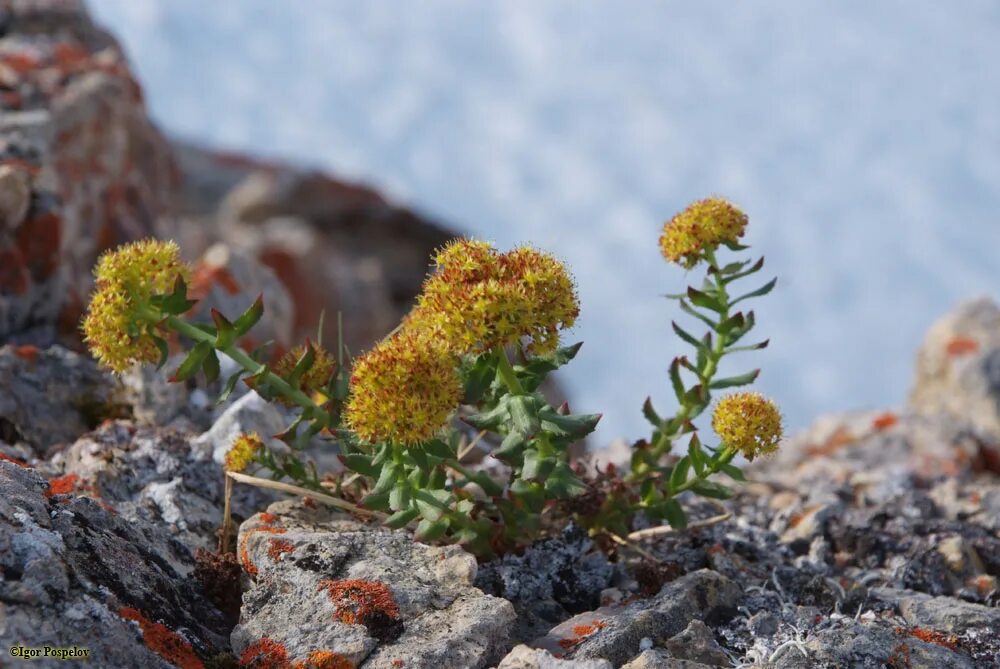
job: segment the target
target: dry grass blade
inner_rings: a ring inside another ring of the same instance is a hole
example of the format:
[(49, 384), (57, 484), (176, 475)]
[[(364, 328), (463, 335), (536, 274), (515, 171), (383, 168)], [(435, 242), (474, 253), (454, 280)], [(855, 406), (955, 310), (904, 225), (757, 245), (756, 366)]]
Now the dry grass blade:
[(303, 497), (309, 497), (319, 502), (359, 515), (383, 520), (388, 517), (386, 514), (379, 512), (361, 508), (351, 503), (335, 497), (283, 482), (251, 476), (234, 472), (228, 472), (226, 476), (238, 482), (259, 487), (285, 492)]
[(684, 529), (676, 529), (668, 525), (664, 525), (645, 529), (632, 532), (627, 535), (627, 540), (636, 541), (662, 535), (690, 531), (705, 528), (728, 520), (732, 517), (732, 513), (720, 505), (716, 505), (723, 510), (723, 513), (703, 520), (688, 524)]

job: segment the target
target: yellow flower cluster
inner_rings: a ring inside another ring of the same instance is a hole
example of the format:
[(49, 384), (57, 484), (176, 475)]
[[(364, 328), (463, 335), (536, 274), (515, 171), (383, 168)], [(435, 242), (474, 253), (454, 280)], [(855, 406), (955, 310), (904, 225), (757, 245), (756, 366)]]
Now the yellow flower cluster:
[(435, 257), (436, 271), (425, 282), (416, 306), (405, 322), (405, 329), (430, 332), (456, 354), (479, 353), (494, 347), (514, 343), (525, 337), (530, 338), (532, 351), (541, 353), (552, 351), (559, 343), (559, 330), (572, 327), (579, 313), (579, 304), (573, 280), (563, 263), (551, 255), (529, 247), (520, 247), (506, 253), (499, 253), (490, 243), (473, 240), (457, 240), (445, 246)]
[(239, 473), (245, 471), (249, 465), (253, 462), (256, 456), (264, 447), (263, 441), (258, 433), (241, 433), (235, 440), (225, 456), (225, 470)]
[[(312, 395), (325, 389), (330, 379), (336, 371), (337, 361), (333, 355), (320, 345), (312, 344), (315, 356), (312, 367), (304, 373), (299, 382), (299, 386), (307, 395)], [(290, 350), (278, 359), (274, 364), (271, 371), (282, 378), (286, 378), (293, 370), (296, 364), (305, 352), (306, 348), (304, 345), (299, 345)], [(278, 401), (291, 404), (291, 400), (279, 396)]]
[(191, 269), (180, 260), (178, 247), (175, 242), (149, 239), (127, 244), (101, 256), (95, 269), (95, 290), (82, 325), (85, 340), (96, 359), (118, 373), (126, 371), (134, 362), (155, 362), (160, 354), (151, 335), (152, 325), (135, 317), (137, 308), (154, 295), (166, 294), (170, 292), (178, 275), (189, 281)]
[(770, 454), (776, 451), (783, 434), (782, 417), (776, 404), (759, 393), (753, 392), (733, 393), (721, 399), (715, 407), (711, 425), (724, 444), (740, 451), (751, 462), (756, 456)]
[(351, 391), (345, 410), (345, 422), (358, 436), (369, 442), (385, 441), (406, 445), (428, 441), (444, 425), (461, 399), (462, 387), (456, 369), (455, 357), (434, 337), (424, 333), (403, 329), (397, 334), (381, 342), (357, 360), (352, 370)]
[(735, 243), (744, 234), (748, 221), (746, 214), (729, 202), (721, 198), (707, 198), (692, 204), (665, 224), (659, 241), (662, 254), (669, 261), (691, 269), (700, 259), (703, 248), (713, 249), (725, 242)]

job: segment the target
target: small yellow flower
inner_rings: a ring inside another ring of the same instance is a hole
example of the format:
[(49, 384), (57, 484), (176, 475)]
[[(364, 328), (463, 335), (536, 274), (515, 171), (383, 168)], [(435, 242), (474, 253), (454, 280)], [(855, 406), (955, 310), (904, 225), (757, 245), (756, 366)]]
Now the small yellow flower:
[(737, 449), (749, 460), (753, 460), (757, 455), (767, 455), (776, 451), (783, 435), (782, 416), (776, 404), (759, 393), (753, 392), (743, 392), (728, 395), (720, 400), (715, 407), (712, 420), (713, 429), (727, 446)]
[(385, 441), (407, 445), (423, 442), (432, 438), (447, 421), (461, 400), (462, 386), (456, 370), (456, 359), (437, 339), (426, 334), (404, 329), (397, 334), (381, 342), (357, 360), (352, 372), (351, 391), (345, 410), (345, 422), (359, 437), (369, 442)]
[(171, 241), (143, 240), (127, 244), (101, 256), (95, 269), (95, 290), (82, 325), (85, 340), (96, 359), (118, 373), (125, 372), (134, 362), (155, 362), (159, 355), (152, 333), (152, 324), (137, 318), (136, 309), (154, 295), (168, 294), (171, 290), (178, 275), (186, 280), (190, 279), (190, 268), (181, 261), (177, 244)]
[[(321, 346), (312, 344), (315, 355), (312, 367), (302, 376), (299, 382), (299, 388), (309, 395), (313, 395), (324, 389), (335, 372), (337, 367), (337, 362), (333, 355)], [(300, 345), (285, 353), (272, 367), (272, 371), (283, 378), (287, 377), (293, 370), (296, 364), (305, 352), (306, 346)], [(291, 404), (286, 398), (279, 397), (278, 401)]]
[(432, 333), (456, 354), (478, 353), (500, 345), (510, 344), (528, 336), (535, 351), (551, 351), (558, 343), (558, 332), (574, 325), (579, 312), (579, 304), (572, 278), (564, 265), (553, 256), (528, 247), (521, 247), (501, 255), (489, 243), (470, 240), (459, 240), (448, 245), (437, 254), (435, 261), (438, 270), (426, 280), (416, 307), (407, 318), (404, 328)]
[(735, 243), (744, 234), (748, 221), (746, 214), (725, 199), (713, 197), (701, 200), (692, 204), (665, 224), (659, 241), (662, 254), (666, 259), (689, 269), (695, 265), (700, 258), (703, 249), (714, 249), (725, 242)]
[(245, 471), (249, 465), (253, 462), (256, 456), (264, 447), (263, 441), (258, 433), (241, 433), (235, 440), (225, 456), (225, 470), (239, 473)]

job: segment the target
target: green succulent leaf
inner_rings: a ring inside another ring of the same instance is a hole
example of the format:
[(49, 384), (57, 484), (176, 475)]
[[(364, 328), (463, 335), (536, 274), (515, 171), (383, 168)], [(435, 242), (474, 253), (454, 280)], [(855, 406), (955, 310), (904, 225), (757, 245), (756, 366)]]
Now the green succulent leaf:
[(264, 312), (264, 308), (262, 295), (258, 295), (255, 300), (248, 309), (241, 314), (233, 324), (237, 336), (241, 337), (251, 330), (261, 318)]
[(726, 463), (720, 463), (719, 466), (720, 470), (734, 480), (741, 482), (745, 482), (747, 480), (742, 470), (732, 464)]
[(732, 497), (732, 490), (714, 481), (700, 480), (691, 486), (692, 491), (702, 496), (722, 500)]
[(701, 291), (689, 286), (688, 289), (688, 299), (696, 306), (709, 309), (718, 313), (724, 312), (726, 307), (718, 298), (717, 296)]
[(695, 309), (685, 300), (681, 299), (679, 303), (680, 308), (685, 312), (701, 321), (714, 330), (717, 328), (717, 323), (713, 320)]
[(239, 370), (233, 373), (227, 380), (217, 400), (217, 404), (222, 404), (229, 398), (243, 374), (243, 370)]
[(651, 423), (653, 427), (658, 429), (662, 427), (663, 421), (654, 408), (651, 401), (651, 399), (648, 395), (642, 406), (642, 412), (647, 421)]
[(214, 350), (209, 350), (203, 362), (202, 368), (207, 382), (210, 383), (214, 382), (219, 377), (220, 371), (220, 364), (217, 356)]
[(159, 358), (156, 367), (157, 370), (161, 369), (166, 363), (169, 357), (169, 351), (167, 342), (162, 338), (153, 334), (152, 338), (157, 347), (159, 354)]
[(228, 348), (234, 343), (236, 336), (236, 331), (232, 323), (220, 312), (213, 308), (211, 311), (211, 316), (215, 325), (216, 335), (215, 348), (222, 350)]
[(372, 463), (372, 455), (357, 453), (341, 454), (340, 459), (345, 467), (356, 473), (372, 478), (377, 478), (380, 472), (380, 468)]
[(200, 369), (208, 355), (212, 350), (212, 344), (208, 342), (199, 342), (191, 351), (182, 362), (171, 378), (170, 380), (174, 382), (184, 381), (190, 378)]
[(759, 368), (748, 373), (736, 376), (719, 379), (712, 382), (709, 387), (712, 389), (721, 389), (742, 386), (752, 384), (758, 377), (761, 371)]
[(436, 519), (432, 520), (425, 517), (417, 526), (414, 532), (415, 538), (420, 541), (428, 542), (437, 540), (443, 536), (449, 527), (448, 519), (444, 518)]
[(312, 367), (316, 358), (316, 352), (312, 342), (307, 340), (304, 351), (289, 374), (286, 380), (292, 387), (298, 387), (302, 378)]
[(671, 473), (669, 484), (671, 491), (675, 491), (687, 482), (689, 472), (691, 464), (691, 456), (685, 455), (675, 464)]
[(762, 287), (748, 293), (732, 301), (730, 307), (744, 300), (751, 298), (765, 295), (771, 292), (777, 283), (777, 278), (774, 278)]
[(421, 515), (417, 509), (412, 507), (395, 512), (384, 521), (384, 524), (392, 529), (400, 529), (404, 527)]
[(665, 498), (662, 504), (662, 511), (664, 516), (670, 525), (675, 529), (681, 530), (687, 527), (687, 516), (679, 502), (672, 498)]

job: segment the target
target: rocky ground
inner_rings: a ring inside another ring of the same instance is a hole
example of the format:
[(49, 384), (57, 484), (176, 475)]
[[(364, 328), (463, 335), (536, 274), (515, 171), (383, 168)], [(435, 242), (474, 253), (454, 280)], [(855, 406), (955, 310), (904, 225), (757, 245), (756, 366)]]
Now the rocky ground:
[[(923, 668), (1000, 667), (1000, 308), (987, 298), (963, 304), (933, 327), (917, 357), (912, 396), (905, 409), (825, 417), (783, 444), (778, 456), (754, 464), (737, 495), (723, 504), (684, 499), (695, 522), (683, 533), (648, 527), (608, 554), (574, 526), (517, 554), (480, 565), (462, 549), (422, 546), (404, 531), (391, 531), (305, 500), (236, 485), (232, 511), (239, 528), (234, 555), (214, 556), (222, 518), (223, 458), (234, 433), (246, 429), (274, 435), (288, 417), (243, 387), (217, 407), (212, 388), (171, 384), (150, 369), (113, 379), (80, 352), (76, 327), (95, 255), (121, 241), (155, 233), (179, 238), (189, 258), (199, 258), (196, 284), (204, 303), (232, 313), (263, 292), (268, 306), (262, 335), (286, 346), (311, 333), (321, 313), (344, 312), (348, 344), (361, 349), (394, 325), (418, 289), (429, 251), (449, 236), (445, 230), (365, 189), (318, 174), (170, 144), (147, 119), (138, 86), (112, 37), (93, 25), (75, 0), (0, 1), (0, 319), (0, 485), (0, 667), (21, 665), (6, 654), (9, 646), (84, 646), (91, 652), (89, 661), (36, 659), (31, 667), (204, 667), (599, 669), (740, 667)], [(317, 450), (320, 466), (337, 467), (333, 454)], [(595, 454), (605, 462), (623, 457), (617, 448)]]

